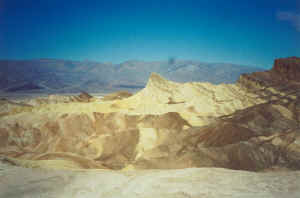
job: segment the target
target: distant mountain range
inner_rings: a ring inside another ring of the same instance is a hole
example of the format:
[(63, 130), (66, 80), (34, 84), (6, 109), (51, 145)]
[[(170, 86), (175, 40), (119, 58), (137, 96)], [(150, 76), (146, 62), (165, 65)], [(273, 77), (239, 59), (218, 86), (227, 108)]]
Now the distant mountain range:
[(196, 81), (204, 81), (216, 84), (225, 83), (234, 83), (242, 73), (249, 73), (263, 70), (259, 68), (223, 63), (208, 63), (193, 61), (176, 61), (171, 63), (167, 61), (157, 61), (153, 62), (137, 61), (133, 60), (124, 62), (120, 64), (104, 63), (89, 61), (76, 61), (49, 59), (40, 59), (38, 60), (26, 60), (22, 61), (10, 60), (0, 60), (0, 90), (6, 92), (28, 91), (35, 92), (47, 92), (51, 93), (60, 92), (78, 92), (83, 91), (93, 92), (117, 90), (127, 89), (128, 90), (136, 90), (144, 87), (152, 71), (155, 72), (170, 80), (179, 82)]

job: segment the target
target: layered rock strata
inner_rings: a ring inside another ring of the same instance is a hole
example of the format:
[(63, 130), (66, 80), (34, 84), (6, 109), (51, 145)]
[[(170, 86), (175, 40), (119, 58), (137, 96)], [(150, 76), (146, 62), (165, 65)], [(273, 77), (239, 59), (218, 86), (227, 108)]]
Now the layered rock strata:
[(169, 81), (154, 73), (150, 77), (147, 85), (144, 89), (132, 96), (105, 101), (94, 101), (89, 97), (84, 97), (84, 102), (74, 101), (62, 102), (58, 100), (35, 104), (28, 109), (22, 108), (13, 113), (3, 114), (0, 118), (0, 153), (6, 161), (12, 164), (30, 167), (59, 168), (102, 169), (126, 170), (135, 169), (172, 169), (198, 167), (219, 167), (240, 170), (260, 171), (287, 170), (300, 170), (300, 133), (299, 128), (300, 116), (300, 87), (298, 79), (299, 67), (297, 58), (277, 59), (273, 68), (269, 71), (242, 75), (237, 84), (227, 84), (215, 85), (208, 83), (177, 83)]

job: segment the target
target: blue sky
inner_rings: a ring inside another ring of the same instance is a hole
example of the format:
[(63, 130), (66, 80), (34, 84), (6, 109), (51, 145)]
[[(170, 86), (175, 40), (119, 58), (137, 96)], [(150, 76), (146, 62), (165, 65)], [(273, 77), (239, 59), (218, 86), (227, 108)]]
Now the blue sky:
[(145, 60), (165, 60), (172, 57), (210, 62), (226, 62), (270, 68), (275, 58), (291, 56), (300, 56), (300, 0), (294, 0), (201, 0), (111, 0), (103, 1), (84, 0), (0, 0), (0, 59), (27, 59), (52, 58), (82, 60), (86, 59), (98, 61), (116, 63), (132, 59)]

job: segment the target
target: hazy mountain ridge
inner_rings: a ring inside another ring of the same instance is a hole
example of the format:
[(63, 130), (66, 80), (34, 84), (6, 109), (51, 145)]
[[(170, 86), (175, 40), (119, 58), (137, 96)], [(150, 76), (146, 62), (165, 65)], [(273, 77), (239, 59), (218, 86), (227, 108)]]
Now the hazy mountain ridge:
[(262, 69), (231, 64), (215, 63), (205, 63), (194, 61), (177, 61), (171, 64), (166, 61), (149, 62), (132, 60), (118, 64), (104, 63), (88, 61), (77, 61), (46, 59), (41, 59), (39, 60), (27, 60), (23, 61), (5, 60), (0, 60), (0, 89), (4, 91), (23, 91), (30, 90), (30, 87), (40, 87), (39, 91), (52, 92), (77, 92), (84, 90), (94, 92), (106, 90), (129, 89), (140, 89), (145, 86), (148, 78), (153, 71), (160, 74), (168, 79), (179, 82), (196, 81), (205, 81), (217, 84), (222, 83), (234, 83), (242, 73), (250, 73), (256, 71), (261, 71)]

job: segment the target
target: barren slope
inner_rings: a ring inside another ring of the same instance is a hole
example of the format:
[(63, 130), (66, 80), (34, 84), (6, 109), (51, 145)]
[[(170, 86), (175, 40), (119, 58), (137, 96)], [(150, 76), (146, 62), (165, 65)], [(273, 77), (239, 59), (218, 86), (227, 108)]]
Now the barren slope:
[(176, 197), (180, 198), (219, 197), (277, 197), (298, 198), (300, 193), (300, 83), (300, 58), (277, 59), (273, 69), (269, 71), (242, 75), (237, 84), (222, 85), (214, 85), (207, 83), (176, 83), (167, 80), (157, 74), (152, 74), (145, 88), (133, 96), (127, 93), (117, 93), (109, 95), (102, 101), (84, 93), (79, 96), (60, 96), (52, 95), (45, 98), (39, 98), (19, 103), (6, 100), (0, 100), (0, 197), (16, 198), (23, 197), (73, 197)]
[[(209, 83), (186, 83), (182, 84), (169, 81), (154, 73), (151, 76), (145, 88), (136, 94), (128, 98), (107, 101), (91, 100), (89, 96), (63, 98), (51, 96), (45, 100), (36, 99), (29, 102), (35, 106), (26, 107), (18, 105), (17, 111), (10, 112), (1, 116), (0, 129), (0, 152), (6, 160), (13, 164), (29, 167), (64, 168), (75, 168), (134, 169), (149, 169), (157, 168), (161, 169), (199, 167), (222, 167), (226, 168), (259, 171), (278, 169), (300, 169), (299, 95), (297, 78), (293, 78), (284, 72), (285, 62), (289, 65), (297, 65), (298, 59), (287, 60), (283, 59), (275, 62), (274, 70), (242, 76), (237, 84), (229, 84), (213, 85)], [(292, 66), (293, 72), (288, 73), (298, 73), (298, 67)], [(285, 81), (284, 85), (279, 83)]]

